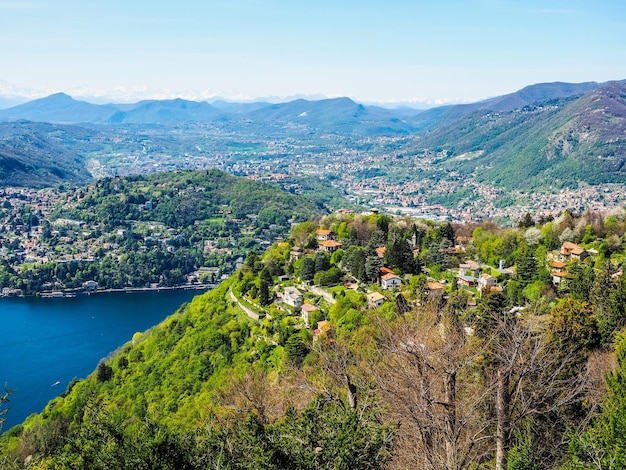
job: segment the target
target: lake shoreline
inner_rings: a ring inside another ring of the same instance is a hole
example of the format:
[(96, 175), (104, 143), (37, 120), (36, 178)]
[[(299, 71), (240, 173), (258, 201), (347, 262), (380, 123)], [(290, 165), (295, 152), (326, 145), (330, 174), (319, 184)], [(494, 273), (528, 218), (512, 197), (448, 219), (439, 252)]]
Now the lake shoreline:
[(145, 332), (176, 312), (181, 306), (204, 292), (192, 289), (169, 289), (165, 291), (148, 290), (127, 292), (107, 292), (108, 295), (78, 295), (74, 298), (45, 299), (38, 296), (0, 298), (0, 320), (3, 324), (3, 337), (0, 343), (0, 386), (6, 386), (13, 391), (7, 406), (9, 410), (3, 427), (4, 431), (22, 422), (31, 414), (43, 410), (47, 403), (63, 392), (75, 377), (86, 377), (94, 371), (101, 360), (105, 359), (130, 340), (136, 332)]
[(172, 286), (150, 287), (133, 287), (104, 289), (86, 290), (80, 288), (76, 289), (70, 289), (59, 291), (45, 291), (30, 295), (7, 295), (0, 293), (0, 299), (7, 298), (72, 298), (78, 296), (115, 293), (126, 293), (130, 294), (134, 293), (167, 291), (180, 290), (202, 290), (213, 289), (218, 284), (183, 284), (185, 285)]

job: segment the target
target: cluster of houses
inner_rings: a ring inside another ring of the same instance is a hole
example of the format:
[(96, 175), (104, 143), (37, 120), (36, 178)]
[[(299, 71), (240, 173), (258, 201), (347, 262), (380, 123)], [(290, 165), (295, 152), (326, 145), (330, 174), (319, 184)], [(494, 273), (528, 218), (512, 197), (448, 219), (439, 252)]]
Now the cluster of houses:
[[(514, 275), (515, 271), (505, 266), (505, 260), (501, 260), (497, 267), (482, 265), (471, 259), (466, 259), (458, 264), (458, 269), (450, 270), (455, 273), (457, 284), (472, 293), (468, 301), (468, 308), (476, 307), (475, 295), (480, 295), (487, 290), (492, 291), (503, 291), (503, 281)], [(594, 255), (594, 250), (587, 250), (571, 242), (564, 242), (559, 252), (551, 257), (549, 264), (554, 285), (558, 286), (562, 279), (568, 276), (566, 269), (570, 262), (577, 260), (581, 261), (590, 255)], [(371, 291), (366, 294), (368, 307), (377, 308), (383, 305), (386, 300), (385, 291), (392, 291), (400, 288), (404, 279), (388, 268), (383, 266), (380, 270), (379, 280), (380, 290)], [(309, 321), (313, 313), (321, 308), (306, 301), (302, 292), (294, 286), (286, 286), (281, 295), (283, 303), (293, 308), (295, 312), (299, 313), (305, 325), (309, 325)], [(343, 245), (335, 240), (330, 230), (321, 229), (316, 231), (316, 237), (318, 244), (318, 250), (331, 253)], [(429, 279), (425, 286), (429, 296), (443, 296), (448, 286), (448, 282)], [(322, 335), (331, 327), (327, 321), (319, 321), (314, 331), (315, 338)], [(453, 247), (456, 255), (465, 253), (467, 244), (473, 240), (468, 238), (460, 241)], [(292, 258), (299, 258), (305, 253), (295, 248), (292, 254)], [(375, 250), (379, 258), (384, 258), (385, 248), (380, 247)]]
[(558, 286), (563, 280), (568, 278), (567, 266), (574, 261), (582, 261), (591, 255), (595, 255), (599, 254), (596, 250), (592, 249), (587, 250), (572, 242), (564, 242), (557, 256), (555, 256), (549, 264), (551, 271), (552, 281), (553, 285)]

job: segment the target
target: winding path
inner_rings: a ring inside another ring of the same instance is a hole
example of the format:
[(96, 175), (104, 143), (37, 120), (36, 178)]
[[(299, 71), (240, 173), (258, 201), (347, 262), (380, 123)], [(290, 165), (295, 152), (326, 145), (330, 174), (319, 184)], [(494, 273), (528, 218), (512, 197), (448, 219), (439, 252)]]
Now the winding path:
[(235, 295), (232, 290), (229, 290), (229, 293), (232, 300), (237, 303), (238, 306), (246, 313), (248, 317), (255, 320), (259, 320), (259, 315), (251, 309), (243, 305)]

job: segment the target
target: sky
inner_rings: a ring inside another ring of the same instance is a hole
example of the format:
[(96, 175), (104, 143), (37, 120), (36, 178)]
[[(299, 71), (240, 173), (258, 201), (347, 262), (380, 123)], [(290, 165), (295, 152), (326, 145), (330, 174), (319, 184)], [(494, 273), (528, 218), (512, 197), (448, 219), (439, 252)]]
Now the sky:
[(105, 0), (0, 0), (0, 94), (35, 98), (61, 91), (89, 101), (130, 102), (148, 98), (182, 98), (204, 100), (220, 97), (232, 100), (279, 99), (301, 96), (313, 98), (347, 96), (364, 103), (406, 103), (435, 105), (444, 103), (469, 102), (512, 92), (531, 84), (557, 81), (576, 82), (626, 79), (626, 3), (622, 0), (344, 0)]

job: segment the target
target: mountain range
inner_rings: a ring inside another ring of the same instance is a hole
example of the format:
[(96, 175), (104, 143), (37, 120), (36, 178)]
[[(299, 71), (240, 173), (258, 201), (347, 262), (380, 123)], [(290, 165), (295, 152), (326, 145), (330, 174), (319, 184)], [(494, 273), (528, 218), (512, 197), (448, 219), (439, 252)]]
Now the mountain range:
[(612, 82), (582, 94), (543, 100), (510, 109), (506, 102), (515, 102), (510, 98), (494, 101), (504, 105), (499, 112), (487, 107), (481, 107), (447, 125), (434, 128), (420, 140), (419, 146), (446, 150), (449, 157), (442, 160), (440, 164), (466, 175), (475, 175), (479, 180), (510, 188), (550, 188), (575, 187), (577, 182), (582, 181), (592, 184), (626, 181), (626, 82)]
[(0, 186), (11, 185), (34, 187), (40, 187), (64, 182), (81, 183), (88, 181), (91, 177), (85, 166), (84, 154), (96, 147), (93, 141), (93, 132), (81, 127), (69, 125), (64, 126), (24, 121), (17, 121), (8, 123), (0, 123)]
[[(132, 104), (93, 104), (59, 93), (0, 111), (0, 179), (3, 184), (14, 184), (29, 180), (17, 176), (26, 175), (36, 169), (43, 179), (33, 179), (36, 184), (67, 178), (74, 180), (85, 178), (84, 159), (89, 150), (82, 148), (91, 142), (86, 135), (99, 129), (137, 128), (194, 125), (206, 125), (224, 129), (229, 136), (244, 132), (259, 138), (307, 137), (313, 135), (334, 135), (362, 138), (385, 136), (406, 138), (408, 142), (402, 150), (409, 153), (414, 149), (443, 149), (446, 156), (437, 163), (483, 181), (508, 187), (558, 187), (575, 185), (579, 181), (594, 183), (624, 181), (626, 154), (626, 80), (602, 83), (590, 82), (575, 84), (559, 82), (531, 85), (516, 92), (475, 103), (439, 107), (426, 110), (385, 108), (360, 104), (348, 98), (338, 98), (313, 101), (300, 99), (278, 104), (262, 103), (199, 102), (180, 99), (142, 101)], [(61, 127), (52, 132), (50, 127), (38, 127), (35, 122)], [(70, 147), (63, 146), (62, 142), (73, 142)]]

